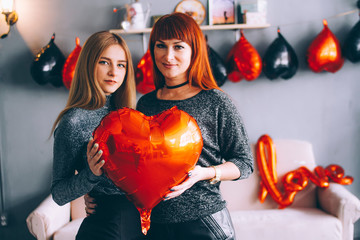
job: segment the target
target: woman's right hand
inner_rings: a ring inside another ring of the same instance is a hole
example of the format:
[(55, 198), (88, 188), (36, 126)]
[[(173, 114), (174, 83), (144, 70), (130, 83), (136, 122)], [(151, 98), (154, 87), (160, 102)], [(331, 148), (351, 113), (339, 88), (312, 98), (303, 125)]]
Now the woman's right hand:
[(89, 194), (85, 194), (84, 197), (85, 204), (86, 208), (85, 206), (86, 215), (89, 216), (93, 214), (95, 214), (96, 210), (94, 209), (98, 206), (97, 205), (95, 201), (95, 198), (91, 197)]
[(87, 159), (90, 169), (94, 175), (98, 176), (102, 175), (103, 171), (101, 168), (102, 168), (105, 163), (105, 161), (104, 160), (100, 160), (101, 157), (103, 152), (100, 149), (98, 152), (99, 146), (97, 143), (94, 143), (94, 139), (92, 138), (91, 138), (87, 146)]

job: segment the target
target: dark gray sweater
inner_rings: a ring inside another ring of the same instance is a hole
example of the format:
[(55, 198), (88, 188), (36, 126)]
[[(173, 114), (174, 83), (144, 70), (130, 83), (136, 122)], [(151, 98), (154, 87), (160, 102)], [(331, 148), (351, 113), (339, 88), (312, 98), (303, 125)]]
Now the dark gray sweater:
[[(224, 92), (217, 90), (203, 90), (194, 97), (184, 100), (159, 100), (156, 96), (156, 91), (146, 94), (139, 99), (136, 109), (148, 116), (156, 115), (175, 106), (191, 115), (197, 122), (201, 131), (204, 145), (197, 165), (205, 167), (213, 165), (218, 165), (226, 161), (234, 163), (239, 169), (241, 173), (240, 179), (248, 178), (253, 171), (253, 158), (244, 126), (243, 122), (235, 106), (230, 99)], [(153, 222), (166, 223), (183, 222), (197, 219), (204, 216), (217, 212), (225, 207), (225, 201), (222, 200), (219, 189), (220, 183), (212, 185), (207, 181), (200, 181), (181, 195), (173, 199), (159, 203), (153, 210), (151, 218)]]
[[(60, 205), (63, 205), (91, 191), (93, 196), (104, 194), (123, 194), (105, 175), (97, 176), (92, 173), (87, 163), (86, 148), (92, 133), (99, 124), (104, 116), (108, 114), (112, 110), (110, 103), (110, 96), (107, 96), (107, 100), (105, 106), (99, 109), (93, 110), (87, 110), (79, 108), (74, 108), (70, 110), (63, 116), (56, 129), (54, 135), (53, 164), (53, 177), (51, 191), (54, 201)], [(73, 176), (76, 169), (79, 173), (75, 176)]]

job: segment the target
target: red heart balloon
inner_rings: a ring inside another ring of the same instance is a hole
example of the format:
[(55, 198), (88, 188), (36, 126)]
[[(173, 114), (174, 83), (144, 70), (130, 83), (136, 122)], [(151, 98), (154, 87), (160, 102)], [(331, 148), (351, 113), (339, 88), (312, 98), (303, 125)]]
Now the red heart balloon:
[(323, 71), (323, 70), (328, 71), (334, 73), (339, 70), (343, 66), (344, 62), (344, 58), (342, 56), (340, 43), (334, 34), (330, 30), (327, 25), (327, 21), (324, 19), (323, 21), (324, 27), (322, 31), (313, 41), (309, 47), (307, 53), (307, 61), (309, 66), (311, 70), (317, 73)]
[(62, 72), (62, 79), (64, 84), (67, 89), (70, 89), (71, 83), (74, 76), (76, 64), (82, 48), (80, 45), (80, 40), (77, 36), (75, 42), (76, 43), (76, 47), (74, 49), (69, 55), (64, 64)]
[(262, 68), (262, 60), (259, 54), (255, 48), (248, 42), (244, 35), (242, 30), (240, 30), (241, 34), (241, 37), (237, 43), (233, 47), (230, 51), (227, 58), (228, 69), (229, 69), (228, 79), (234, 82), (238, 82), (244, 78), (249, 81), (256, 79), (260, 75)]
[(201, 153), (203, 144), (202, 139), (201, 132), (194, 118), (185, 112), (180, 110), (176, 106), (155, 116), (147, 116), (133, 109), (125, 108), (110, 113), (104, 117), (100, 124), (95, 130), (93, 134), (95, 140), (103, 152), (103, 158), (105, 162), (103, 169), (105, 173), (114, 183), (117, 187), (126, 193), (129, 200), (132, 201), (140, 213), (142, 230), (145, 235), (150, 227), (150, 219), (151, 211), (163, 198), (168, 193), (170, 188), (180, 183), (187, 177), (187, 173), (194, 167)]

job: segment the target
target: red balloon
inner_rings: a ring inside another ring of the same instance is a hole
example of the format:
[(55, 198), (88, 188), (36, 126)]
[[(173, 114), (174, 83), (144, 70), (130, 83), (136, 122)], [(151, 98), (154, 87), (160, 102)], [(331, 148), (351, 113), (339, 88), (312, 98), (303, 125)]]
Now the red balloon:
[(153, 63), (151, 57), (150, 51), (148, 50), (138, 63), (137, 68), (135, 74), (136, 82), (137, 86), (136, 87), (138, 92), (145, 94), (155, 90), (155, 86), (153, 80)]
[(100, 124), (95, 130), (93, 134), (95, 140), (103, 152), (103, 158), (105, 162), (103, 169), (105, 173), (114, 183), (118, 188), (125, 192), (129, 200), (132, 201), (140, 213), (142, 230), (145, 235), (150, 227), (150, 219), (151, 211), (163, 198), (173, 186), (177, 185), (186, 179), (188, 173), (196, 164), (201, 153), (203, 144), (200, 130), (194, 118), (185, 112), (180, 110), (176, 106), (155, 116), (147, 116), (133, 109), (125, 108), (110, 113), (104, 117)]
[(330, 30), (327, 25), (327, 21), (325, 19), (323, 20), (324, 28), (313, 41), (309, 47), (307, 53), (307, 61), (309, 66), (311, 70), (317, 73), (323, 71), (323, 70), (328, 71), (334, 73), (342, 67), (344, 63), (344, 59), (342, 56), (340, 43), (334, 34)]
[(230, 51), (227, 58), (228, 72), (228, 79), (234, 82), (238, 82), (244, 78), (249, 81), (256, 79), (260, 75), (262, 68), (262, 61), (260, 56), (256, 49), (250, 44), (244, 36), (243, 32), (244, 31), (240, 30), (241, 34), (241, 37), (237, 43), (233, 47)]
[(302, 166), (295, 170), (291, 171), (284, 175), (282, 182), (284, 191), (283, 193), (277, 185), (277, 181), (276, 162), (277, 163), (275, 146), (271, 138), (265, 134), (258, 139), (256, 146), (256, 158), (261, 178), (260, 185), (260, 191), (258, 197), (261, 203), (264, 202), (268, 194), (272, 197), (275, 202), (279, 204), (279, 208), (284, 208), (292, 204), (297, 193), (305, 188), (308, 184), (309, 180), (318, 186), (324, 188), (329, 187), (329, 178), (335, 182), (344, 185), (352, 184), (354, 178), (350, 176), (344, 176), (344, 170), (338, 165), (334, 164), (330, 165), (324, 169), (323, 167), (319, 166), (315, 167), (313, 174), (307, 167)]
[(75, 42), (76, 43), (76, 47), (74, 49), (67, 58), (63, 67), (62, 74), (62, 79), (64, 84), (67, 89), (70, 89), (71, 83), (74, 76), (76, 64), (81, 51), (80, 40), (77, 36)]

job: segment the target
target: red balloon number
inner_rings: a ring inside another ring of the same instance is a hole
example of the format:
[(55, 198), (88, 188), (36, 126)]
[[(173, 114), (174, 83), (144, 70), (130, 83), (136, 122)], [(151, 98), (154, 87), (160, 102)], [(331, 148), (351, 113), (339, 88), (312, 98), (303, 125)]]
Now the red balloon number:
[(201, 153), (203, 144), (200, 130), (195, 120), (190, 115), (174, 107), (155, 116), (147, 116), (135, 110), (127, 108), (112, 112), (105, 116), (93, 134), (95, 140), (103, 151), (103, 156), (105, 163), (103, 168), (105, 173), (114, 183), (117, 187), (126, 193), (129, 200), (132, 201), (140, 213), (142, 230), (145, 235), (150, 227), (150, 218), (152, 209), (158, 204), (169, 191), (169, 189), (185, 180), (189, 171), (194, 168)]
[(310, 180), (319, 187), (323, 187), (325, 188), (329, 186), (329, 179), (337, 183), (344, 185), (352, 184), (353, 180), (353, 177), (347, 176), (344, 175), (344, 170), (339, 166), (335, 164), (330, 165), (324, 169), (323, 167), (317, 166), (312, 173), (308, 168), (303, 166), (293, 171), (288, 172), (282, 179), (282, 183), (284, 187), (284, 193), (281, 192), (277, 186), (276, 157), (276, 150), (272, 140), (268, 135), (264, 135), (259, 138), (256, 147), (256, 158), (261, 178), (259, 195), (258, 198), (263, 203), (269, 193), (274, 201), (278, 203), (280, 208), (284, 208), (292, 204), (297, 193), (305, 188)]

